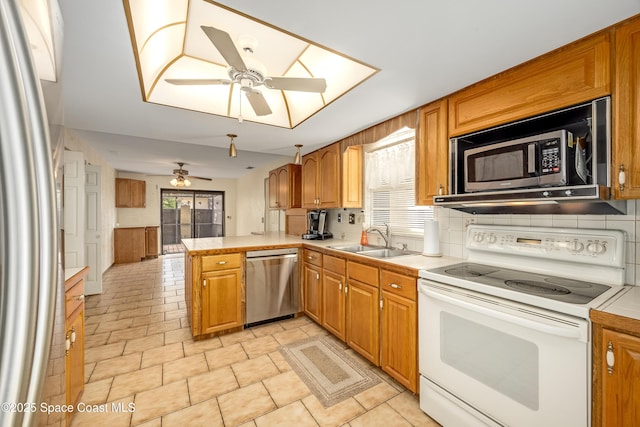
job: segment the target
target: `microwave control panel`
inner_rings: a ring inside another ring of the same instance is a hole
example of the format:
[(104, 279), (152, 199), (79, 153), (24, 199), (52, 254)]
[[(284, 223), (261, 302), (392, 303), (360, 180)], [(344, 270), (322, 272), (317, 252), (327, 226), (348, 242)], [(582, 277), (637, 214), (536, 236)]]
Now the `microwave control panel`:
[(561, 154), (560, 143), (560, 139), (554, 139), (546, 141), (540, 143), (541, 149), (541, 174), (550, 174), (560, 172)]

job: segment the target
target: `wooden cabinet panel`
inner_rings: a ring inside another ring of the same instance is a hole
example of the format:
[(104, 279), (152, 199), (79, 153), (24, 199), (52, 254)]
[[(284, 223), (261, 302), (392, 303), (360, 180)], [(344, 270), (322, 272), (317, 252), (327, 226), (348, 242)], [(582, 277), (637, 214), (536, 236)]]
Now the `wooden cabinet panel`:
[(318, 168), (318, 163), (317, 152), (314, 152), (307, 155), (303, 156), (302, 161), (302, 208), (311, 209), (317, 209), (317, 197), (318, 177), (319, 173)]
[(319, 252), (306, 249), (304, 249), (303, 252), (303, 262), (311, 264), (317, 266), (322, 267), (323, 263), (323, 255)]
[(302, 157), (302, 207), (307, 209), (330, 208), (336, 208), (340, 207), (341, 201), (341, 166), (340, 143), (335, 143)]
[(301, 191), (301, 165), (288, 164), (269, 172), (269, 208), (286, 209), (300, 208), (302, 195)]
[(146, 234), (145, 227), (131, 227), (127, 228), (118, 228), (114, 229), (114, 264), (125, 263), (138, 262), (145, 258), (146, 254)]
[(147, 258), (154, 257), (159, 257), (158, 238), (158, 231), (159, 227), (155, 226), (145, 227), (145, 255)]
[(383, 269), (382, 268), (380, 274), (381, 290), (384, 291), (389, 292), (409, 299), (413, 301), (417, 301), (417, 277), (408, 276)]
[(377, 286), (371, 286), (353, 279), (349, 279), (347, 286), (347, 317), (346, 321), (347, 329), (347, 344), (356, 351), (375, 365), (379, 365), (379, 290)]
[(312, 319), (319, 324), (322, 324), (322, 272), (321, 268), (306, 261), (303, 266), (303, 276), (304, 280), (303, 297), (304, 312)]
[[(622, 427), (640, 425), (640, 338), (624, 333), (611, 330), (604, 328), (602, 332), (602, 341), (598, 349), (600, 365), (599, 370), (601, 378), (602, 417), (600, 425), (610, 427)], [(609, 350), (612, 354), (614, 363), (610, 373), (606, 355)]]
[(121, 208), (144, 208), (146, 205), (146, 182), (141, 180), (137, 180), (122, 178), (116, 178), (116, 207)]
[(344, 289), (345, 285), (345, 276), (331, 271), (325, 267), (323, 274), (323, 286), (322, 284), (323, 300), (322, 306), (323, 308), (322, 325), (328, 330), (341, 340), (345, 341), (346, 330), (345, 326), (346, 318)]
[(544, 113), (607, 95), (611, 92), (610, 77), (610, 36), (608, 31), (603, 31), (532, 60), (462, 90), (449, 96), (449, 136), (456, 136)]
[(381, 357), (381, 368), (413, 393), (417, 392), (418, 373), (417, 348), (417, 301), (405, 298), (383, 289), (382, 294), (381, 335), (380, 339)]
[(363, 203), (363, 153), (362, 146), (349, 146), (344, 152), (342, 156), (342, 202), (341, 207), (346, 208), (361, 208)]
[[(616, 28), (615, 33), (615, 72), (613, 102), (613, 111), (614, 125), (612, 142), (613, 146), (612, 154), (613, 158), (612, 179), (615, 199), (640, 199), (640, 16)], [(621, 165), (626, 171), (626, 182), (622, 192), (618, 182), (618, 175)]]
[(229, 269), (202, 273), (202, 328), (201, 333), (206, 334), (243, 326), (244, 322), (244, 317), (242, 307), (243, 298), (242, 293), (241, 270), (239, 267), (234, 269)]
[[(84, 321), (85, 309), (84, 294), (85, 280), (90, 268), (86, 267), (76, 272), (65, 280), (65, 340), (68, 347), (65, 357), (66, 404), (74, 406), (78, 403), (84, 390)], [(67, 412), (66, 417), (66, 424), (69, 425), (73, 412)]]
[(242, 257), (240, 253), (229, 253), (231, 254), (212, 255), (206, 256), (202, 256), (202, 270), (203, 272), (224, 270), (232, 268), (241, 268)]
[(448, 157), (447, 100), (443, 99), (429, 104), (421, 108), (419, 112), (419, 125), (416, 149), (416, 205), (433, 205), (433, 196), (448, 194), (448, 176), (449, 164)]

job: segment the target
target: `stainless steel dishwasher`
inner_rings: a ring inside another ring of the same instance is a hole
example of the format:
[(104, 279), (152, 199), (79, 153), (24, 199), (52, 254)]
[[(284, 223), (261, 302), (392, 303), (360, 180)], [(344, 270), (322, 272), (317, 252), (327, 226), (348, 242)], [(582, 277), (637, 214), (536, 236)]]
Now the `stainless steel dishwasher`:
[(299, 311), (299, 290), (298, 249), (294, 248), (253, 251), (246, 252), (246, 325), (250, 326), (268, 321), (291, 316)]

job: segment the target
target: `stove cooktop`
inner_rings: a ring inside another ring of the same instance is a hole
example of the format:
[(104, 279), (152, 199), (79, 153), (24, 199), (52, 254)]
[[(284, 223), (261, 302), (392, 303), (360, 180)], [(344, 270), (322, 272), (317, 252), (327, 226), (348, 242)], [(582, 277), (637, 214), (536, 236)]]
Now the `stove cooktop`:
[(431, 275), (437, 275), (465, 280), (488, 286), (515, 291), (572, 304), (587, 304), (591, 301), (611, 288), (606, 285), (548, 275), (531, 273), (504, 268), (466, 262), (430, 270)]

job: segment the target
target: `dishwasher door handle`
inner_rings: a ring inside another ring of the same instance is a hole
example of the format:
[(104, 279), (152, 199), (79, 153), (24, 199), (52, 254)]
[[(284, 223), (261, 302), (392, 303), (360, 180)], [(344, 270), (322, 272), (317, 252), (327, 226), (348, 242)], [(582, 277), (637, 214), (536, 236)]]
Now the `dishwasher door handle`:
[(296, 254), (287, 254), (285, 255), (280, 255), (261, 257), (247, 257), (247, 262), (257, 261), (274, 260), (278, 260), (296, 258), (299, 256)]

